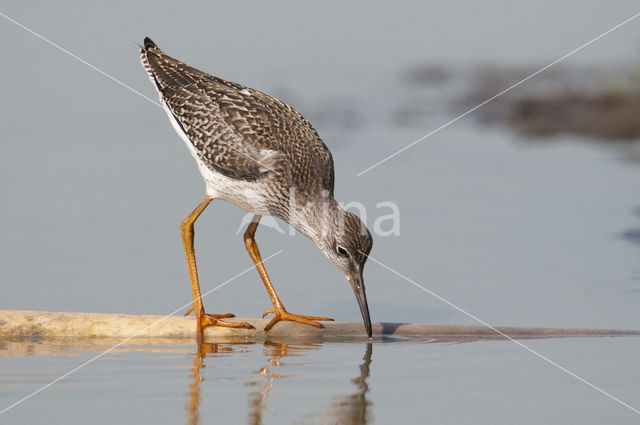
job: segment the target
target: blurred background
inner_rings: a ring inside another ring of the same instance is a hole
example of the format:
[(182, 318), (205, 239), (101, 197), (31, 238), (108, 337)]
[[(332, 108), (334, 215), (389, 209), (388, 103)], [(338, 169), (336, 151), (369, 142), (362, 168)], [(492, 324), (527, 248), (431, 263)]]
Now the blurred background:
[[(148, 35), (167, 53), (205, 71), (276, 96), (306, 116), (335, 155), (336, 198), (344, 202), (357, 201), (367, 206), (367, 224), (389, 211), (376, 208), (379, 202), (394, 202), (400, 209), (400, 235), (376, 238), (371, 256), (488, 322), (497, 325), (640, 328), (640, 262), (640, 20), (634, 20), (399, 155), (358, 177), (360, 172), (637, 13), (635, 1), (485, 2), (321, 2), (231, 3), (123, 2), (24, 2), (4, 0), (0, 11), (154, 100), (157, 96), (140, 64), (136, 43)], [(0, 308), (166, 315), (192, 299), (178, 224), (203, 198), (204, 186), (194, 162), (161, 109), (0, 16), (0, 94)], [(308, 239), (261, 227), (256, 235), (264, 258), (282, 249), (266, 266), (288, 311), (360, 322), (356, 301), (341, 275)], [(253, 266), (237, 231), (244, 212), (225, 202), (214, 202), (196, 224), (196, 246), (203, 292)], [(370, 261), (364, 273), (373, 321), (455, 323), (473, 321)], [(205, 299), (207, 311), (255, 317), (271, 305), (257, 273), (253, 269)]]

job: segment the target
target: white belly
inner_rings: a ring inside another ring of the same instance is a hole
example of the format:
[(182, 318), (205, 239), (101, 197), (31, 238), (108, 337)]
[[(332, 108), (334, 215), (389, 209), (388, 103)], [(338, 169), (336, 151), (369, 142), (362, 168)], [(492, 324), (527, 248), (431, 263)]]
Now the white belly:
[(208, 168), (196, 157), (200, 172), (205, 181), (207, 196), (228, 201), (240, 208), (252, 213), (267, 216), (271, 214), (267, 206), (268, 204), (264, 196), (264, 191), (259, 183), (249, 182), (243, 180), (231, 178)]

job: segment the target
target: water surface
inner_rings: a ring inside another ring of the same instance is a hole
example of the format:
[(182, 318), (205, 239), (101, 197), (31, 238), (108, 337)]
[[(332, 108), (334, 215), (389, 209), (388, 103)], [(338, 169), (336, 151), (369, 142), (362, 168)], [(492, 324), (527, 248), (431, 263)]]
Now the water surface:
[[(187, 341), (155, 340), (131, 340), (4, 414), (2, 423), (128, 423), (151, 424), (159, 423), (336, 424), (377, 424), (394, 423), (401, 419), (403, 423), (467, 423), (482, 424), (537, 423), (626, 424), (637, 420), (635, 414), (508, 341), (430, 340), (415, 342), (388, 338), (366, 343), (279, 341), (252, 344), (242, 343), (203, 344), (199, 350)], [(0, 403), (8, 405), (104, 351), (113, 341), (75, 339), (71, 341), (0, 341)], [(613, 338), (577, 338), (526, 340), (527, 345), (561, 363), (570, 364), (573, 370), (629, 403), (639, 402), (636, 382), (640, 377), (638, 368), (631, 367), (640, 347), (640, 339), (631, 337)]]

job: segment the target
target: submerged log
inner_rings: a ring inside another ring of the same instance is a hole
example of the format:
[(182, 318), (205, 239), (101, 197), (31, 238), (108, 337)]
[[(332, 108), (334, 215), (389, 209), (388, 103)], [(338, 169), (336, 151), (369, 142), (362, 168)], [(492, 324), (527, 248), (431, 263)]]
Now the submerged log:
[[(59, 337), (150, 338), (191, 338), (195, 337), (196, 323), (194, 317), (85, 313), (26, 311), (0, 310), (0, 337), (40, 338)], [(205, 329), (205, 339), (210, 340), (239, 339), (251, 340), (273, 338), (281, 338), (342, 339), (346, 340), (367, 339), (363, 324), (358, 322), (323, 322), (324, 328), (322, 329), (290, 322), (279, 322), (268, 333), (263, 330), (269, 319), (236, 318), (227, 320), (245, 321), (253, 325), (256, 329), (241, 329), (221, 327), (209, 327)], [(374, 337), (402, 338), (427, 340), (460, 339), (505, 339), (503, 335), (485, 326), (428, 324), (414, 323), (374, 323), (373, 328)], [(634, 330), (630, 331), (599, 329), (541, 328), (495, 326), (496, 329), (512, 338), (524, 339), (532, 338), (625, 336), (640, 335), (640, 331)]]

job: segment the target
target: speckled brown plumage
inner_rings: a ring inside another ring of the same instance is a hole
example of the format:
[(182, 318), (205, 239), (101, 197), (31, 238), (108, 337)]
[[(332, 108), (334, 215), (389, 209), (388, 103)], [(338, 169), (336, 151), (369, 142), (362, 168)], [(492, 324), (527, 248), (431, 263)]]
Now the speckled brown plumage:
[[(212, 76), (187, 65), (165, 54), (147, 37), (141, 52), (142, 62), (161, 94), (163, 100), (194, 146), (201, 160), (210, 168), (229, 177), (251, 181), (270, 179), (288, 191), (291, 186), (296, 187), (300, 193), (314, 192), (325, 189), (333, 196), (334, 176), (333, 160), (330, 152), (308, 121), (291, 107), (268, 95), (248, 87)], [(264, 150), (273, 151), (265, 156)]]

